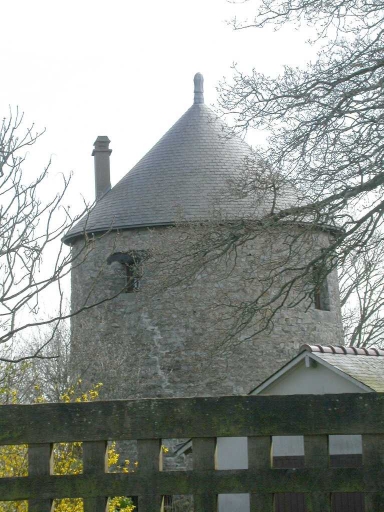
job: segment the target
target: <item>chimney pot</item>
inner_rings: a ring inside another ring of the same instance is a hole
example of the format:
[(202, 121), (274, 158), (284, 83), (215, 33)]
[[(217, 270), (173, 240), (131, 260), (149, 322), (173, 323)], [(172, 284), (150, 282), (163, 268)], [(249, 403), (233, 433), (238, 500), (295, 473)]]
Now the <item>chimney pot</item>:
[(200, 73), (196, 73), (194, 77), (194, 104), (203, 104), (204, 102), (204, 79), (202, 74)]
[(109, 147), (110, 139), (106, 136), (98, 136), (94, 144), (94, 149), (92, 153), (94, 157), (95, 179), (95, 192), (96, 200), (98, 200), (107, 192), (111, 189), (110, 174), (110, 155), (112, 151)]

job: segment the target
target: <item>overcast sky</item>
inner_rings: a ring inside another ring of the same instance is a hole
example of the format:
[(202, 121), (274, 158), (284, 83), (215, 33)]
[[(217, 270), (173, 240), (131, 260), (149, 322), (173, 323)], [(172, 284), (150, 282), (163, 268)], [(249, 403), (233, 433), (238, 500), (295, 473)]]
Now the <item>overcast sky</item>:
[(223, 76), (231, 77), (231, 64), (235, 61), (244, 70), (255, 68), (266, 73), (279, 73), (283, 64), (300, 65), (308, 59), (311, 49), (304, 43), (308, 34), (291, 29), (274, 32), (270, 30), (250, 30), (234, 32), (225, 22), (236, 14), (240, 19), (255, 12), (254, 2), (231, 4), (223, 0), (69, 0), (60, 3), (53, 0), (13, 0), (2, 3), (0, 109), (3, 118), (7, 113), (8, 105), (20, 107), (26, 113), (26, 119), (47, 131), (40, 143), (31, 152), (31, 164), (35, 170), (53, 154), (52, 174), (74, 172), (74, 187), (68, 202), (76, 206), (80, 192), (93, 201), (94, 188), (93, 177), (92, 145), (97, 135), (108, 135), (113, 149), (111, 160), (112, 184), (116, 183), (157, 141), (186, 110), (193, 101), (193, 76), (199, 70), (205, 77), (206, 104), (216, 102), (216, 85)]

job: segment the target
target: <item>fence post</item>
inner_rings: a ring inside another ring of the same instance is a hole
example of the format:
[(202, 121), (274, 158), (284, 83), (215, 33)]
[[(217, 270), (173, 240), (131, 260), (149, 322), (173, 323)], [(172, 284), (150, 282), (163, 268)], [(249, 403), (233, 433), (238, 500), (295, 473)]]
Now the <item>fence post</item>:
[[(40, 476), (47, 476), (51, 474), (52, 470), (52, 444), (48, 443), (42, 444), (30, 444), (28, 448), (28, 472), (29, 476), (39, 477)], [(30, 512), (51, 512), (52, 508), (52, 499), (29, 499), (28, 510)]]
[(162, 498), (160, 495), (152, 493), (154, 492), (156, 474), (160, 469), (161, 443), (161, 439), (149, 439), (145, 440), (138, 440), (138, 471), (143, 472), (147, 478), (147, 493), (139, 495), (138, 500), (138, 508), (140, 512), (159, 512), (161, 506)]
[[(381, 472), (384, 464), (384, 435), (380, 434), (375, 435), (362, 435), (363, 457), (363, 467), (369, 470), (371, 468)], [(384, 493), (367, 492), (364, 497), (365, 512), (376, 512), (384, 509)]]
[[(248, 437), (248, 470), (259, 469), (270, 469), (272, 465), (272, 436), (259, 436), (257, 437)], [(271, 493), (259, 493), (250, 495), (250, 508), (251, 512), (257, 512), (261, 511), (266, 512), (273, 512), (274, 504), (274, 495)]]
[[(317, 468), (325, 468), (329, 467), (329, 460), (328, 437), (327, 435), (312, 435), (310, 436), (304, 436), (304, 442), (305, 464), (306, 467)], [(330, 493), (324, 492), (311, 492), (306, 495), (307, 512), (331, 512), (331, 498)]]
[[(215, 462), (216, 442), (216, 438), (192, 438), (193, 462), (193, 470), (199, 471), (210, 470), (215, 470), (216, 463)], [(194, 512), (217, 512), (217, 495), (213, 493), (209, 485), (209, 481), (206, 489), (202, 489), (202, 493), (194, 494)]]
[[(100, 476), (105, 474), (107, 469), (107, 441), (96, 441), (94, 442), (83, 442), (83, 472), (85, 475)], [(84, 504), (84, 512), (106, 512), (107, 497), (94, 497), (92, 498), (84, 498), (83, 502)]]

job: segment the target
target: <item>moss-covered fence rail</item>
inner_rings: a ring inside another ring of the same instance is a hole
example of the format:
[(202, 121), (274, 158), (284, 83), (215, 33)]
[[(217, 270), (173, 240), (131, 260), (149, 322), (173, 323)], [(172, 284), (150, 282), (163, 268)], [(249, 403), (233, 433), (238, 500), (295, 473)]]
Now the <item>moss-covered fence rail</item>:
[[(0, 500), (29, 500), (29, 512), (49, 512), (53, 498), (76, 497), (83, 498), (85, 512), (105, 512), (106, 496), (139, 496), (139, 512), (160, 511), (162, 495), (193, 494), (195, 511), (204, 512), (216, 511), (217, 495), (223, 493), (251, 493), (251, 510), (255, 512), (273, 512), (274, 493), (295, 492), (305, 493), (308, 512), (326, 512), (331, 510), (331, 493), (336, 492), (365, 492), (365, 512), (384, 512), (384, 481), (383, 458), (384, 430), (384, 393), (316, 396), (310, 395), (271, 397), (246, 396), (230, 397), (132, 400), (66, 404), (10, 405), (0, 407), (0, 444), (29, 444), (29, 472), (27, 477), (0, 479)], [(363, 434), (363, 466), (358, 468), (331, 468), (329, 464), (328, 439), (329, 434)], [(272, 435), (304, 435), (305, 467), (300, 469), (279, 469), (271, 467), (271, 439)], [(248, 470), (215, 470), (215, 439), (222, 436), (248, 436)], [(107, 473), (105, 459), (107, 441), (134, 439), (138, 441), (139, 464), (136, 472), (127, 474)], [(51, 474), (52, 443), (83, 441), (83, 475), (56, 476)], [(171, 438), (193, 438), (193, 471), (161, 471), (161, 440)]]

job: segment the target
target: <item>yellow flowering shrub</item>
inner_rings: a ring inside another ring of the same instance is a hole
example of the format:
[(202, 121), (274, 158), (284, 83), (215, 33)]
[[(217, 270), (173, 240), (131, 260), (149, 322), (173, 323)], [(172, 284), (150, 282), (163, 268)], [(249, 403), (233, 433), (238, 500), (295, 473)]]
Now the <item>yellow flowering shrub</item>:
[[(60, 443), (54, 445), (53, 452), (53, 472), (57, 475), (72, 475), (81, 474), (83, 470), (82, 457), (82, 442)], [(27, 445), (22, 445), (13, 446), (0, 446), (0, 477), (22, 477), (28, 475)], [(65, 403), (76, 402), (86, 402), (98, 399), (101, 384), (100, 382), (90, 390), (84, 393), (79, 393), (74, 385), (61, 395), (61, 401)], [(116, 443), (111, 443), (108, 448), (108, 466), (126, 474), (134, 470), (130, 468), (130, 461), (126, 460), (121, 464), (119, 464), (120, 455), (116, 452)], [(54, 500), (54, 512), (83, 512), (83, 504), (82, 499), (71, 499)], [(133, 512), (135, 508), (130, 498), (124, 497), (114, 497), (108, 501), (108, 512)], [(18, 502), (0, 502), (0, 512), (28, 512), (28, 506), (26, 501)], [(0, 388), (0, 403), (18, 403), (18, 391)], [(36, 396), (35, 403), (42, 403), (46, 401), (40, 389), (39, 385), (35, 385)], [(1, 400), (2, 394), (6, 394), (6, 400)], [(80, 379), (78, 385), (82, 384)]]

